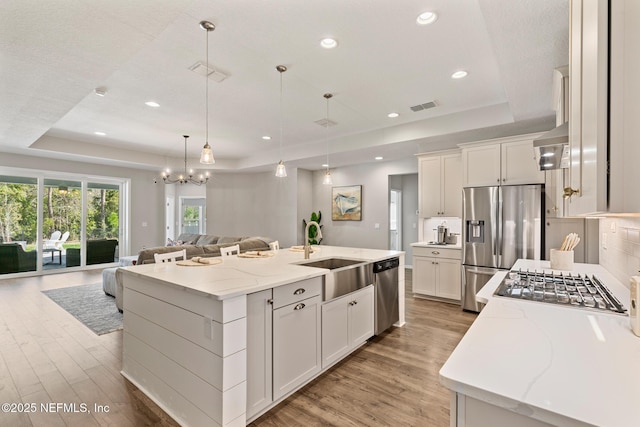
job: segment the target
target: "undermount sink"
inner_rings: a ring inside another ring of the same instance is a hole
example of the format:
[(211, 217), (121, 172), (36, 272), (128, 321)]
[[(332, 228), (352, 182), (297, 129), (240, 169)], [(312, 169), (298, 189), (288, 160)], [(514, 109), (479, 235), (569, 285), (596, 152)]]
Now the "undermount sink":
[(298, 265), (335, 270), (328, 273), (324, 276), (324, 301), (328, 301), (365, 287), (373, 283), (373, 272), (372, 263), (367, 261), (341, 258), (325, 258), (327, 259), (316, 260), (297, 263)]
[(346, 267), (351, 265), (364, 263), (366, 261), (349, 259), (337, 258), (326, 258), (328, 259), (317, 260), (300, 263), (298, 264), (300, 265), (312, 267), (329, 269), (331, 270), (339, 268)]

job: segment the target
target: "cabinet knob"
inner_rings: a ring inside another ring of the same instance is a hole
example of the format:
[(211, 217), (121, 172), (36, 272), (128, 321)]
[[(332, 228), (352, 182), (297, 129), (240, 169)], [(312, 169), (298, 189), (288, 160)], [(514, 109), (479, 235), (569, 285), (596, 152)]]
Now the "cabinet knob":
[(304, 288), (300, 288), (296, 290), (292, 293), (295, 295), (299, 295), (304, 293), (305, 291), (305, 289)]
[(502, 181), (505, 182), (506, 180), (507, 179), (503, 178)]
[(437, 255), (441, 254), (440, 253), (439, 251), (432, 251), (432, 254)]
[(500, 179), (498, 177), (497, 182), (500, 182)]
[(566, 187), (565, 189), (564, 187), (563, 197), (564, 199), (568, 199), (569, 198), (573, 195), (575, 194), (579, 194), (580, 190), (578, 189), (573, 189), (570, 187)]
[(304, 308), (305, 306), (305, 304), (304, 303), (301, 303), (297, 304), (294, 308), (294, 310), (300, 310)]
[(269, 299), (267, 300), (267, 304), (268, 304), (272, 305), (273, 303), (273, 299)]

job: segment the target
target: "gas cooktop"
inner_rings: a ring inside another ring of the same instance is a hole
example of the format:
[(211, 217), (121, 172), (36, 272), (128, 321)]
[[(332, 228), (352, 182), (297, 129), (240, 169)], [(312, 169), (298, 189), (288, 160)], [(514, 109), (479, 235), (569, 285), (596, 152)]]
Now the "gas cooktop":
[(599, 279), (594, 276), (589, 277), (585, 275), (557, 274), (538, 272), (534, 272), (518, 270), (509, 272), (494, 294), (499, 296), (534, 301), (550, 303), (621, 314), (625, 314), (627, 310), (613, 294)]

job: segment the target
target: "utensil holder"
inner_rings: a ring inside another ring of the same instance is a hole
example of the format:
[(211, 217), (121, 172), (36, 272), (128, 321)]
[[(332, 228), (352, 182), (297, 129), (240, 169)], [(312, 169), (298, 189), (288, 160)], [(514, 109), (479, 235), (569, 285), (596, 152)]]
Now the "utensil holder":
[(574, 262), (574, 251), (564, 251), (557, 249), (550, 249), (550, 263), (551, 269), (556, 270), (572, 270)]

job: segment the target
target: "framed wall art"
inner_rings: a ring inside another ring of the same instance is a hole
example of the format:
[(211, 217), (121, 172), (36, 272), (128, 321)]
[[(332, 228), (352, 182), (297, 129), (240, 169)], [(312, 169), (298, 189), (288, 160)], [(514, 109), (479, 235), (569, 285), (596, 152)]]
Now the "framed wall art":
[(362, 185), (354, 185), (352, 186), (332, 187), (332, 220), (339, 221), (360, 221), (362, 218)]

